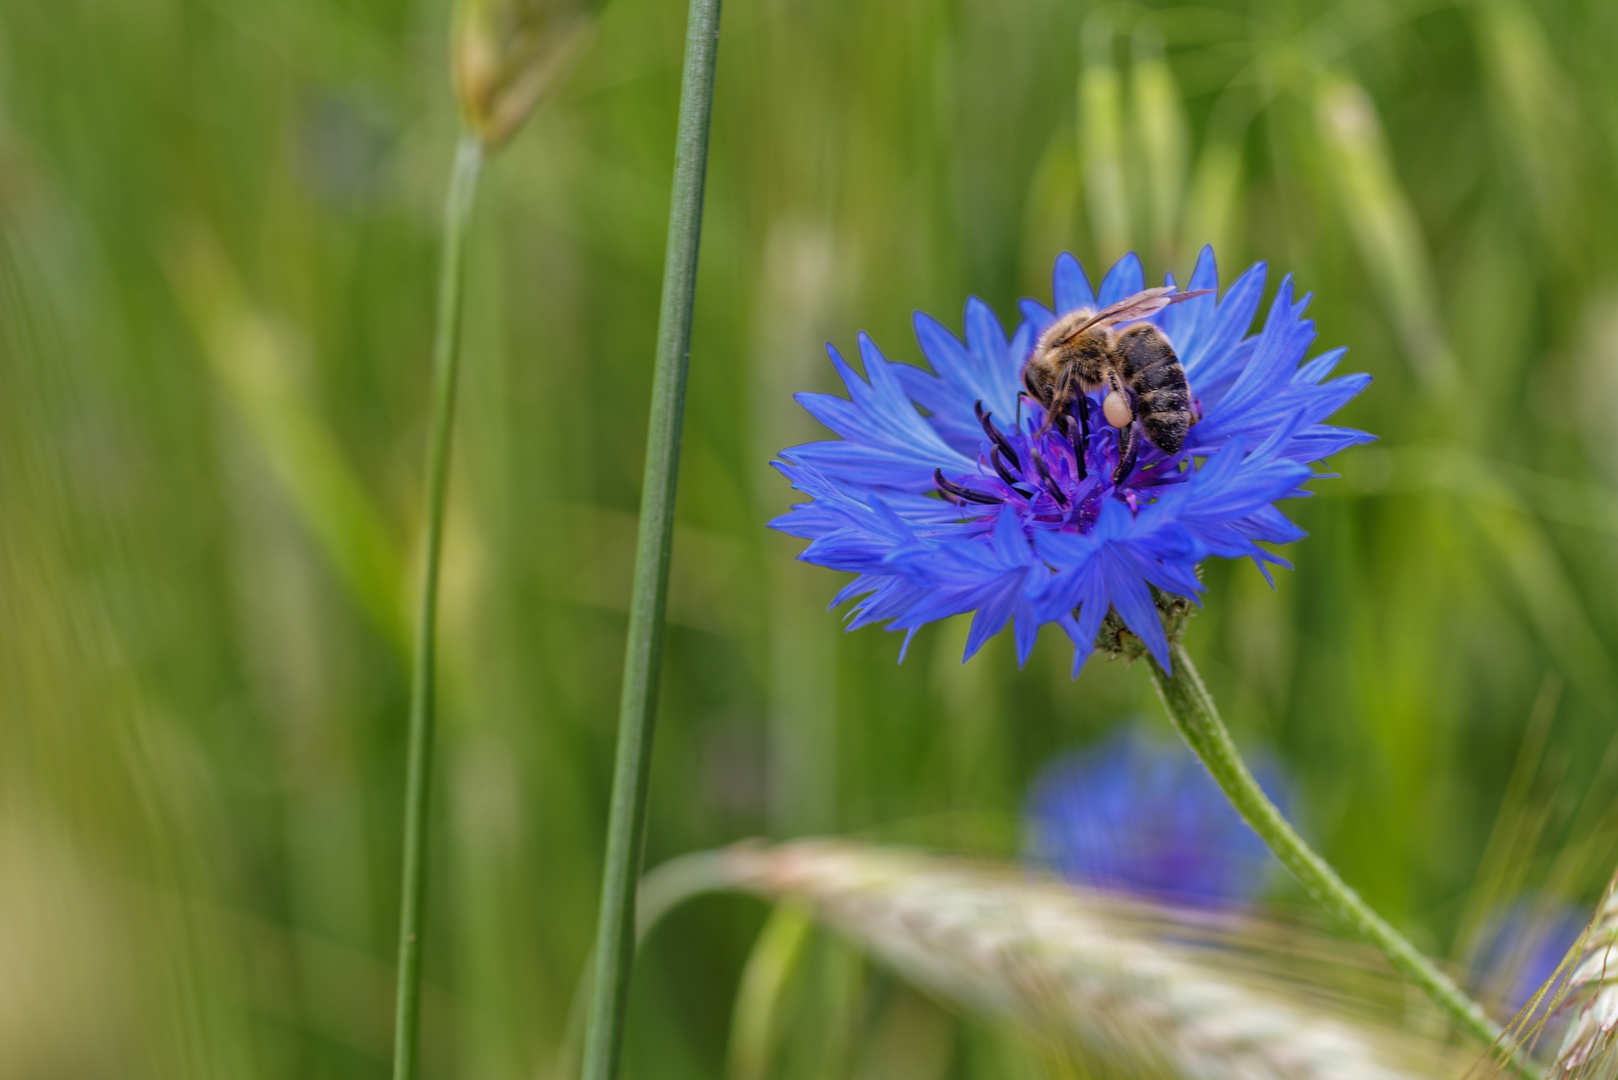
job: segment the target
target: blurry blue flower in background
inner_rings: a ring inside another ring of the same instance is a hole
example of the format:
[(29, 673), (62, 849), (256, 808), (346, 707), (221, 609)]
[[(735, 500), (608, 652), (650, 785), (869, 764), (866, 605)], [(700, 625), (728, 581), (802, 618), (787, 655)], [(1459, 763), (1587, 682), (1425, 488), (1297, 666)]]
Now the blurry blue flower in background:
[[(1589, 910), (1562, 903), (1546, 904), (1521, 901), (1496, 908), (1483, 922), (1472, 949), (1473, 989), (1483, 997), (1500, 1002), (1504, 1014), (1517, 1014), (1552, 976), (1589, 923)], [(1548, 997), (1535, 1014), (1542, 1014), (1549, 1002)]]
[[(1027, 851), (1029, 859), (1074, 883), (1140, 894), (1192, 906), (1221, 907), (1250, 903), (1262, 892), (1278, 865), (1262, 840), (1242, 821), (1199, 760), (1182, 743), (1158, 743), (1139, 729), (1120, 730), (1098, 746), (1061, 756), (1045, 768), (1032, 785), (1026, 809)], [(1280, 772), (1261, 755), (1254, 763), (1254, 774), (1272, 801), (1286, 813), (1290, 802)]]
[(1021, 302), (1023, 320), (1009, 340), (991, 308), (975, 297), (966, 304), (964, 342), (927, 314), (915, 313), (915, 333), (932, 370), (886, 360), (870, 337), (858, 337), (864, 378), (833, 349), (830, 356), (851, 397), (803, 393), (796, 400), (841, 438), (784, 449), (775, 465), (810, 501), (771, 522), (773, 528), (811, 541), (800, 559), (858, 575), (833, 602), (854, 601), (848, 629), (881, 622), (910, 636), (924, 623), (974, 611), (966, 657), (1014, 620), (1019, 664), (1027, 659), (1041, 625), (1056, 622), (1075, 643), (1074, 674), (1083, 666), (1109, 609), (1168, 667), (1170, 647), (1150, 589), (1195, 600), (1202, 589), (1194, 568), (1206, 556), (1251, 557), (1262, 570), (1289, 563), (1259, 545), (1292, 543), (1305, 535), (1272, 504), (1308, 495), (1309, 465), (1373, 436), (1323, 423), (1370, 382), (1366, 374), (1327, 379), (1346, 351), (1337, 348), (1304, 362), (1315, 333), (1289, 277), (1282, 279), (1260, 333), (1249, 335), (1266, 279), (1263, 263), (1250, 268), (1216, 298), (1218, 276), (1212, 249), (1203, 249), (1189, 288), (1209, 291), (1148, 317), (1169, 337), (1185, 369), (1196, 419), (1180, 451), (1170, 456), (1144, 439), (1135, 465), (1118, 477), (1121, 435), (1103, 419), (1101, 392), (1082, 395), (1073, 405), (1091, 419), (1087, 431), (1047, 424), (1043, 408), (1022, 391), (1021, 369), (1040, 334), (1062, 313), (1108, 306), (1146, 288), (1141, 263), (1132, 253), (1119, 260), (1095, 291), (1072, 255), (1056, 260), (1053, 310), (1032, 299)]

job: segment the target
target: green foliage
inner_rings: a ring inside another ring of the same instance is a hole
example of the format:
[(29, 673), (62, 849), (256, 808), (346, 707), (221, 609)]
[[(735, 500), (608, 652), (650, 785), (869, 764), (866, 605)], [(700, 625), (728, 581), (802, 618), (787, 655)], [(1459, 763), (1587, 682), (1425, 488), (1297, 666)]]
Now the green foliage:
[[(1156, 277), (1214, 239), (1227, 274), (1260, 257), (1314, 291), (1321, 338), (1378, 379), (1343, 418), (1382, 435), (1295, 512), (1311, 533), (1273, 593), (1250, 565), (1209, 565), (1207, 606), (1186, 639), (1237, 738), (1274, 744), (1296, 776), (1309, 837), (1370, 903), (1434, 952), (1458, 957), (1487, 902), (1524, 891), (1593, 900), (1613, 869), (1618, 630), (1618, 216), (1608, 195), (1618, 156), (1618, 9), (1599, 3), (1078, 5), (917, 0), (736, 0), (721, 50), (649, 834), (649, 861), (751, 835), (834, 831), (1008, 854), (1024, 783), (1048, 754), (1156, 707), (1145, 672), (1099, 662), (1071, 684), (1066, 650), (1046, 641), (1020, 674), (1003, 640), (961, 668), (964, 625), (923, 633), (897, 668), (898, 637), (839, 633), (832, 576), (791, 562), (797, 544), (762, 528), (790, 499), (768, 456), (816, 433), (789, 393), (833, 387), (819, 347), (868, 329), (893, 358), (916, 359), (908, 317), (918, 307), (954, 323), (969, 292), (1012, 321), (1017, 296), (1046, 294), (1052, 257), (1066, 247), (1095, 271), (1132, 244)], [(0, 9), (0, 1075), (374, 1078), (386, 1075), (405, 728), (404, 605), (415, 576), (439, 201), (454, 142), (447, 5), (378, 0), (75, 0)], [(470, 251), (466, 352), (443, 576), (440, 777), (427, 964), (424, 1074), (497, 1080), (546, 1074), (556, 1059), (594, 925), (667, 213), (685, 4), (612, 0), (572, 70), (487, 172)], [(835, 1076), (1045, 1076), (1039, 1057), (979, 1021), (951, 1017), (815, 934), (777, 991), (776, 1057)], [(724, 1073), (736, 992), (764, 912), (728, 897), (676, 912), (637, 970), (625, 1074), (671, 1080)]]

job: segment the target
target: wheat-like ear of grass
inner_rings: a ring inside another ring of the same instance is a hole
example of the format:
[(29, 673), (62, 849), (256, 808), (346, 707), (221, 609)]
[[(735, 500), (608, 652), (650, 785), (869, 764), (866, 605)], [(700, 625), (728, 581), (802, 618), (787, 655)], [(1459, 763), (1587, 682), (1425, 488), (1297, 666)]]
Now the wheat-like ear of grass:
[[(1618, 875), (1614, 876), (1590, 925), (1541, 996), (1553, 995), (1552, 1008), (1560, 1007), (1563, 1002), (1578, 1002), (1548, 1077), (1571, 1077), (1607, 1080), (1618, 1076)], [(1558, 985), (1564, 972), (1571, 966), (1565, 985)]]
[(917, 987), (957, 1007), (1008, 1023), (1080, 1062), (1085, 1072), (1123, 1069), (1128, 1075), (1273, 1080), (1389, 1080), (1462, 1075), (1472, 1057), (1401, 1028), (1397, 1008), (1382, 1008), (1372, 984), (1398, 998), (1391, 979), (1375, 974), (1331, 943), (1291, 940), (1288, 963), (1262, 958), (1260, 945), (1280, 932), (1257, 919), (1187, 911), (1029, 877), (1011, 867), (973, 864), (914, 851), (828, 840), (731, 848), (719, 860), (704, 852), (696, 875), (677, 861), (647, 878), (648, 895), (668, 895), (659, 875), (683, 876), (680, 888), (729, 888), (796, 903)]

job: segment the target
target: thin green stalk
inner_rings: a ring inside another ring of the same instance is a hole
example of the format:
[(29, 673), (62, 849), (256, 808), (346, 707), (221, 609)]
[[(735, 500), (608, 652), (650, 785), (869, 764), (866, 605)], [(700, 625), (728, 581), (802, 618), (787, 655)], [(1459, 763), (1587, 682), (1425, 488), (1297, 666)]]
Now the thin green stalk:
[(435, 709), (435, 625), (445, 502), (458, 369), (465, 238), (484, 152), (475, 137), (465, 134), (458, 145), (446, 202), (436, 315), (426, 481), (424, 563), (414, 644), (411, 688), (397, 981), (394, 1080), (415, 1080), (419, 1071), (419, 1020), (423, 916), (427, 878), (427, 841)]
[(1316, 900), (1349, 929), (1377, 946), (1400, 974), (1422, 988), (1455, 1023), (1492, 1047), (1499, 1042), (1503, 1030), (1443, 972), (1367, 905), (1293, 829), (1262, 790), (1242, 760), (1188, 652), (1179, 644), (1172, 646), (1173, 674), (1167, 673), (1155, 659), (1147, 657), (1154, 683), (1169, 715), (1192, 750), (1198, 755), (1238, 812)]
[(613, 1080), (617, 1076), (634, 951), (636, 884), (641, 862), (680, 447), (720, 13), (720, 0), (690, 0), (669, 227), (654, 372), (634, 578), (629, 618), (614, 777), (595, 955), (597, 976), (592, 987), (584, 1056), (584, 1080)]

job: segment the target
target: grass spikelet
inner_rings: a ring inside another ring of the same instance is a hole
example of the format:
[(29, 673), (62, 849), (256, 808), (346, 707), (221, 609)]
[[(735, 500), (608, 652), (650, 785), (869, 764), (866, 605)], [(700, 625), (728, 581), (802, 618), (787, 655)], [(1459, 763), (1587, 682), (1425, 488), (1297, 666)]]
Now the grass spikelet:
[(1461, 1074), (1467, 1060), (1399, 1028), (1389, 982), (1332, 943), (1308, 941), (1256, 918), (1186, 911), (1026, 877), (1014, 871), (906, 851), (834, 841), (801, 841), (768, 848), (735, 847), (719, 866), (729, 886), (800, 905), (918, 987), (970, 1011), (1011, 1023), (1093, 1069), (1124, 1067), (1132, 1075), (1295, 1079), (1428, 1077)]
[(452, 56), (455, 86), (466, 125), (488, 149), (498, 147), (514, 135), (547, 90), (551, 88), (593, 28), (596, 4), (590, 0), (463, 0), (457, 5)]
[[(1579, 1001), (1548, 1077), (1607, 1078), (1618, 1076), (1618, 952), (1618, 876), (1614, 876), (1588, 930), (1547, 986), (1524, 1011), (1532, 1012), (1546, 996), (1551, 998), (1551, 1012), (1564, 1003)], [(1565, 986), (1558, 985), (1570, 966)]]

